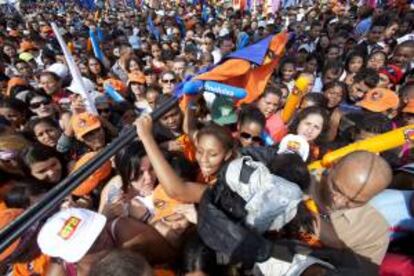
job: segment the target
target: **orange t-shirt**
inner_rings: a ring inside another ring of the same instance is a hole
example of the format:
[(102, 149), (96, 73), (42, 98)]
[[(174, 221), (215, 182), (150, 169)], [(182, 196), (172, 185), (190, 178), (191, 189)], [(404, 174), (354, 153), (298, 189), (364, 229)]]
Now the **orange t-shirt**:
[(26, 263), (18, 263), (13, 265), (13, 271), (12, 275), (15, 276), (30, 276), (35, 275), (46, 276), (47, 269), (49, 265), (50, 261), (50, 257), (47, 256), (42, 254), (37, 258), (30, 262)]

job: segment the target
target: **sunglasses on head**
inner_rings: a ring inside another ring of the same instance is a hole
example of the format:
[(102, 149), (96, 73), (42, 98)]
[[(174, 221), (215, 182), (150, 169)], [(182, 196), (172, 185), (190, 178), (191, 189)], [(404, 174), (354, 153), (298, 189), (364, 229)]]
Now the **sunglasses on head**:
[(252, 140), (253, 142), (260, 143), (262, 142), (262, 140), (260, 136), (254, 136), (250, 134), (245, 132), (241, 132), (240, 135), (240, 137), (246, 140)]
[(46, 105), (50, 104), (50, 101), (46, 100), (44, 100), (39, 102), (33, 103), (31, 103), (30, 106), (31, 108), (36, 109), (42, 106), (42, 105)]

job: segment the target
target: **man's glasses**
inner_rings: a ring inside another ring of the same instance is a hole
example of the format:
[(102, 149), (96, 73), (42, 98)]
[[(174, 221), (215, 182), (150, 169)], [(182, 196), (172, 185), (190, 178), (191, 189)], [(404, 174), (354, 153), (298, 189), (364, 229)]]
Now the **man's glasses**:
[(259, 136), (254, 136), (250, 134), (245, 132), (241, 132), (240, 135), (240, 137), (246, 140), (250, 140), (257, 143), (261, 143), (262, 141), (261, 137)]

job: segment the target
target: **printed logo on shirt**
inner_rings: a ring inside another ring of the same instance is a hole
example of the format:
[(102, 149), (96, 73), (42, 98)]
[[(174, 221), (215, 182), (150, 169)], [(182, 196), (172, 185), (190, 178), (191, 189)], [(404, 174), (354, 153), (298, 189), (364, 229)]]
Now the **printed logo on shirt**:
[(62, 239), (67, 240), (72, 237), (79, 225), (81, 221), (82, 220), (76, 217), (72, 216), (68, 219), (67, 219), (61, 230), (60, 230), (58, 234)]
[(414, 129), (408, 129), (404, 131), (405, 140), (408, 141), (413, 142), (414, 140)]

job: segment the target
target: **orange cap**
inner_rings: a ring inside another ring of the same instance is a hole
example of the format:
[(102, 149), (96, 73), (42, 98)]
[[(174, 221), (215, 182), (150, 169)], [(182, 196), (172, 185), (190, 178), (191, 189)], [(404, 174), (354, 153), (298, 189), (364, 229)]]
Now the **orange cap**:
[(19, 51), (21, 52), (25, 52), (30, 50), (37, 49), (37, 47), (33, 42), (29, 41), (24, 41), (20, 43), (20, 47)]
[(86, 134), (94, 130), (99, 129), (102, 125), (98, 117), (92, 114), (87, 112), (82, 112), (84, 113), (77, 114), (72, 117), (71, 122), (74, 132), (76, 138), (79, 139), (83, 137)]
[(113, 78), (106, 80), (104, 83), (104, 85), (107, 84), (111, 86), (117, 91), (122, 94), (125, 94), (126, 90), (126, 86), (125, 85), (122, 81), (115, 79), (111, 79)]
[[(83, 196), (88, 194), (94, 190), (102, 181), (108, 178), (112, 171), (112, 166), (110, 161), (107, 161), (99, 168), (93, 173), (72, 192), (73, 195), (78, 196)], [(94, 152), (89, 152), (84, 155), (76, 162), (72, 173), (88, 162), (90, 160), (98, 153)]]
[(160, 220), (160, 219), (168, 217), (176, 213), (175, 208), (182, 203), (169, 197), (166, 193), (164, 189), (163, 190), (162, 185), (158, 185), (155, 189), (153, 193), (153, 200), (155, 208), (155, 214), (152, 220), (154, 222)]
[(394, 109), (398, 108), (399, 104), (399, 97), (391, 90), (383, 88), (375, 88), (370, 90), (361, 101), (356, 104), (370, 111), (375, 112), (384, 112), (390, 109)]
[[(23, 213), (23, 209), (7, 209), (0, 211), (0, 229), (3, 229), (16, 219), (19, 215)], [(4, 251), (0, 252), (0, 262), (4, 260), (12, 254), (17, 248), (20, 242), (20, 238), (14, 242), (7, 248)]]
[(8, 82), (7, 86), (6, 95), (10, 97), (11, 89), (16, 86), (20, 86), (27, 85), (27, 83), (24, 79), (17, 77), (12, 77)]
[(407, 113), (414, 113), (414, 100), (409, 100), (405, 107), (403, 108), (402, 112)]
[(129, 83), (134, 82), (134, 83), (145, 84), (145, 76), (142, 72), (138, 72), (136, 73), (132, 73), (128, 74), (128, 79)]

